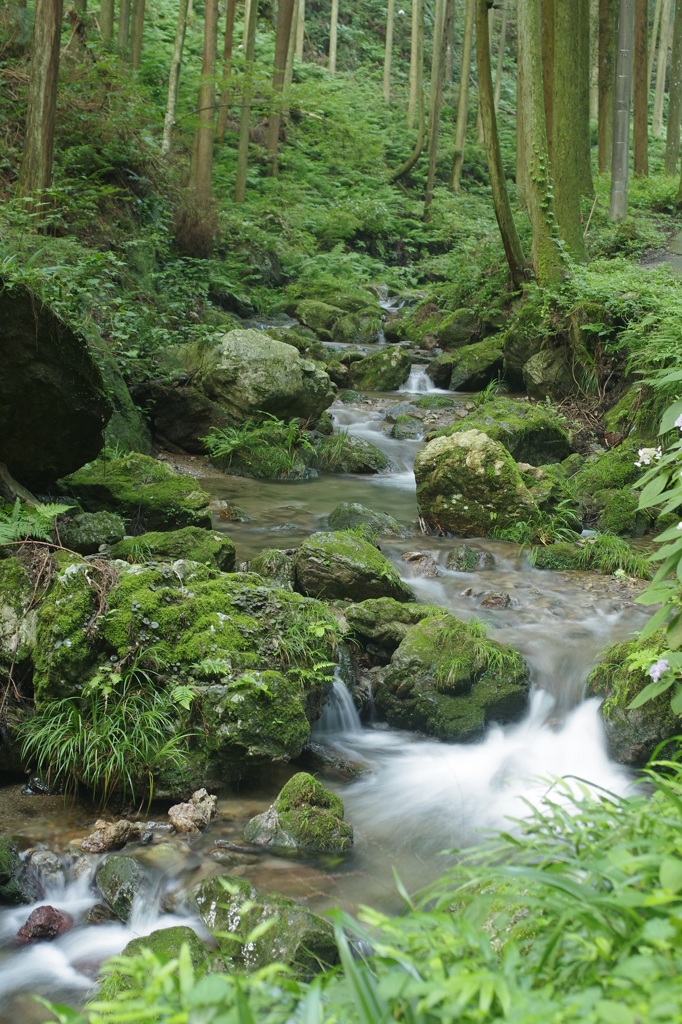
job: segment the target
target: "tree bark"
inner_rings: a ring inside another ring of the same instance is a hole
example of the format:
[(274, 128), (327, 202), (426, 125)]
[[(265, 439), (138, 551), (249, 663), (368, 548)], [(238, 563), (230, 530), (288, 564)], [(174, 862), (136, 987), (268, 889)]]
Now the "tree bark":
[(518, 199), (522, 206), (527, 210), (528, 173), (523, 105), (522, 101), (524, 68), (523, 67), (523, 54), (517, 50), (516, 112), (516, 131), (515, 135), (516, 149), (516, 185)]
[[(454, 156), (450, 182), (450, 188), (454, 191), (459, 191), (460, 186), (469, 109), (469, 83), (473, 35), (476, 11), (476, 0), (466, 0), (461, 59)], [(489, 40), (488, 32), (485, 37)], [(488, 58), (488, 67), (491, 59)]]
[(299, 0), (296, 31), (295, 52), (295, 56), (299, 61), (303, 61), (303, 54), (305, 38), (305, 9), (306, 7), (305, 0)]
[(236, 0), (227, 0), (226, 18), (223, 51), (221, 81), (221, 86), (216, 133), (217, 140), (221, 145), (224, 141), (228, 117), (230, 94), (230, 80), (232, 64), (232, 54), (234, 38), (234, 28), (236, 8)]
[(656, 46), (659, 34), (661, 22), (662, 0), (656, 0), (653, 21), (652, 30), (649, 45), (647, 61), (647, 94), (651, 89), (653, 68), (656, 54)]
[(50, 187), (52, 180), (56, 104), (60, 54), (60, 46), (63, 9), (62, 0), (36, 0), (27, 102), (25, 137), (17, 190), (18, 196), (28, 196)]
[(527, 203), (532, 233), (532, 264), (538, 282), (542, 287), (558, 283), (564, 275), (564, 266), (557, 236), (550, 175), (542, 81), (541, 36), (537, 0), (517, 0), (517, 25), (519, 50), (523, 67), (522, 84), (522, 100), (524, 131), (526, 142), (526, 164), (528, 169), (527, 192)]
[[(552, 146), (554, 137), (553, 124), (555, 51), (555, 0), (540, 0), (541, 38), (543, 95), (548, 149), (550, 160), (552, 156)], [(577, 30), (574, 26), (572, 34)]]
[(669, 98), (665, 157), (664, 164), (666, 173), (670, 175), (674, 174), (676, 170), (680, 144), (680, 123), (682, 115), (682, 0), (678, 0), (675, 6), (669, 88)]
[(280, 98), (283, 89), (296, 0), (279, 0), (276, 32), (274, 66), (272, 83), (274, 108), (270, 115), (268, 127), (267, 144), (267, 150), (271, 176), (276, 176), (278, 171), (278, 152), (279, 134), (282, 116)]
[(600, 0), (599, 25), (599, 109), (598, 132), (598, 165), (600, 173), (606, 172), (611, 166), (613, 146), (613, 135), (615, 91), (616, 45), (616, 19), (617, 11), (616, 0)]
[(163, 154), (168, 154), (170, 150), (172, 131), (175, 118), (175, 113), (179, 83), (187, 20), (188, 0), (179, 0), (178, 18), (173, 52), (170, 65), (167, 107), (165, 116), (161, 150)]
[(588, 81), (581, 82), (581, 38), (577, 29), (580, 19), (580, 0), (560, 0), (554, 10), (555, 26), (553, 85), (554, 89), (552, 103), (553, 116), (552, 163), (555, 209), (560, 235), (574, 259), (585, 259), (585, 250), (580, 220), (581, 168), (583, 139), (584, 133), (578, 119), (590, 111), (583, 111), (582, 94), (588, 87)]
[[(488, 12), (488, 34), (489, 44), (491, 48), (491, 63), (492, 61), (492, 49), (494, 32), (495, 12), (495, 8), (489, 5)], [(483, 125), (482, 116), (479, 103), (477, 101), (477, 118), (476, 122), (477, 142), (478, 146), (483, 146), (484, 142)]]
[(329, 53), (328, 68), (330, 74), (336, 74), (337, 50), (338, 26), (338, 20), (339, 0), (332, 0), (331, 6), (330, 25)]
[(412, 7), (411, 32), (410, 66), (409, 71), (409, 92), (407, 122), (409, 128), (413, 128), (420, 96), (423, 103), (423, 48), (424, 26), (423, 0), (413, 0)]
[(386, 28), (385, 48), (383, 78), (383, 97), (387, 104), (390, 100), (391, 84), (391, 71), (394, 29), (395, 0), (388, 0)]
[(245, 63), (242, 88), (241, 108), (239, 134), (237, 166), (235, 188), (235, 201), (239, 203), (245, 201), (246, 189), (246, 177), (247, 173), (251, 107), (253, 86), (253, 75), (258, 12), (257, 7), (257, 0), (251, 0), (248, 22), (246, 28)]
[(620, 9), (618, 29), (618, 46), (616, 76), (616, 104), (615, 108), (610, 209), (610, 218), (615, 221), (621, 221), (627, 214), (629, 160), (630, 113), (632, 86), (632, 67), (634, 32), (634, 0), (620, 0)]
[(198, 210), (203, 214), (210, 212), (212, 201), (212, 176), (214, 125), (216, 53), (217, 46), (218, 0), (205, 0), (205, 13), (204, 36), (201, 81), (198, 99), (198, 123), (195, 134), (194, 157), (190, 177), (190, 187)]
[(634, 55), (634, 171), (635, 176), (643, 177), (648, 175), (648, 40), (648, 0), (635, 0)]
[(660, 41), (658, 51), (655, 92), (652, 125), (652, 131), (655, 137), (661, 137), (663, 133), (663, 111), (667, 70), (668, 54), (672, 37), (672, 0), (663, 0), (663, 7), (661, 19)]
[(431, 72), (428, 131), (428, 143), (429, 161), (424, 206), (424, 217), (428, 216), (428, 211), (433, 195), (438, 148), (438, 141), (442, 87), (442, 69), (445, 11), (445, 0), (435, 0), (433, 42)]
[(476, 47), (479, 105), (483, 122), (485, 144), (495, 212), (514, 288), (520, 289), (523, 283), (525, 262), (520, 240), (513, 217), (505, 180), (497, 130), (490, 58), (490, 43), (488, 33), (488, 23), (487, 0), (475, 0), (476, 26)]
[(145, 0), (134, 0), (133, 11), (131, 41), (131, 64), (134, 69), (138, 69), (140, 65), (143, 37), (145, 9)]
[(599, 53), (598, 45), (599, 31), (599, 0), (590, 0), (590, 24), (589, 28), (590, 38), (590, 120), (598, 121), (598, 114), (599, 98), (598, 87)]
[(578, 0), (578, 15), (579, 62), (575, 70), (578, 85), (576, 101), (575, 119), (578, 150), (578, 176), (581, 195), (592, 196), (594, 192), (591, 164), (590, 99), (590, 59), (589, 42), (590, 20), (590, 0)]
[(129, 46), (130, 26), (131, 0), (121, 0), (120, 6), (119, 17), (117, 41), (118, 46), (121, 51), (127, 51)]
[(508, 16), (508, 0), (503, 0), (502, 15), (498, 48), (495, 82), (494, 101), (495, 113), (497, 114), (499, 108), (504, 60), (504, 56), (506, 43)]
[(103, 42), (110, 42), (113, 36), (114, 16), (114, 0), (101, 0), (99, 18), (99, 26)]

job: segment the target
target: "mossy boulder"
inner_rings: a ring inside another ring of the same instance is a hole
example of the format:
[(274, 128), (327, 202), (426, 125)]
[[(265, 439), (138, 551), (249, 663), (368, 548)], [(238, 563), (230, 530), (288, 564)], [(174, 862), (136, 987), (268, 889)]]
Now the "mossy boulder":
[(582, 544), (560, 541), (545, 546), (541, 545), (533, 548), (532, 559), (534, 567), (538, 569), (560, 571), (565, 571), (585, 569), (585, 550)]
[(143, 411), (134, 403), (111, 347), (97, 334), (89, 334), (88, 339), (88, 346), (101, 372), (107, 397), (112, 407), (112, 414), (105, 428), (104, 436), (106, 444), (121, 451), (134, 451), (150, 455), (152, 447), (150, 430)]
[(523, 382), (525, 390), (530, 397), (537, 400), (543, 400), (547, 398), (559, 400), (576, 391), (577, 387), (568, 351), (565, 347), (544, 349), (531, 356), (523, 368)]
[(661, 656), (665, 646), (661, 632), (645, 641), (635, 639), (610, 646), (588, 678), (587, 687), (588, 695), (602, 698), (601, 711), (610, 755), (619, 763), (635, 767), (644, 767), (658, 745), (670, 738), (679, 735), (682, 728), (682, 716), (675, 714), (670, 707), (670, 690), (632, 710), (627, 706), (651, 680), (647, 668), (639, 667), (631, 670), (628, 660), (633, 657), (641, 659), (644, 652), (650, 652), (650, 665), (654, 664)]
[(477, 316), (472, 310), (465, 308), (460, 308), (446, 315), (437, 326), (435, 333), (442, 348), (447, 349), (468, 345), (480, 333), (481, 324)]
[(657, 435), (661, 411), (660, 403), (652, 389), (641, 382), (637, 382), (629, 387), (616, 404), (609, 409), (604, 416), (604, 424), (607, 431), (613, 434), (621, 434), (625, 436), (636, 436), (642, 446), (645, 441), (652, 441)]
[(516, 461), (537, 466), (561, 462), (571, 453), (571, 439), (564, 420), (550, 408), (497, 396), (452, 425), (436, 432), (428, 437), (447, 436), (473, 429), (482, 431), (494, 440), (504, 445)]
[(321, 470), (334, 473), (352, 473), (373, 474), (387, 469), (389, 461), (385, 453), (366, 439), (345, 434), (336, 434), (320, 438), (315, 444), (315, 452), (313, 458), (314, 465)]
[(341, 315), (335, 322), (332, 329), (333, 341), (341, 343), (349, 343), (364, 344), (376, 341), (381, 325), (381, 316), (379, 308), (369, 306), (354, 312), (348, 312)]
[(604, 489), (620, 489), (632, 484), (640, 477), (641, 469), (634, 464), (638, 459), (638, 441), (628, 440), (620, 445), (595, 456), (591, 456), (575, 474), (571, 476), (571, 486), (578, 495), (591, 495)]
[(234, 419), (223, 406), (209, 398), (192, 385), (184, 383), (180, 380), (153, 380), (139, 389), (149, 411), (154, 436), (167, 447), (175, 446), (191, 454), (204, 455), (206, 450), (202, 438), (208, 435), (212, 429), (223, 429), (234, 425)]
[(226, 535), (197, 527), (186, 527), (180, 530), (165, 532), (148, 532), (136, 537), (123, 539), (111, 549), (110, 556), (115, 559), (122, 559), (132, 562), (188, 560), (210, 565), (224, 572), (231, 572), (235, 566), (235, 545)]
[(465, 623), (447, 613), (426, 618), (411, 628), (393, 656), (374, 695), (377, 710), (394, 727), (418, 730), (443, 740), (465, 742), (478, 739), (490, 723), (515, 721), (526, 712), (529, 692), (529, 674), (521, 656), (511, 648), (488, 639), (481, 624), (474, 621)]
[(101, 459), (87, 465), (61, 481), (61, 491), (76, 498), (86, 511), (98, 511), (102, 509), (119, 514), (132, 526), (139, 530), (171, 530), (187, 526), (211, 527), (211, 515), (208, 507), (211, 497), (190, 477), (178, 474), (165, 464), (145, 455), (132, 453), (112, 459)]
[(391, 391), (396, 390), (406, 381), (409, 376), (412, 361), (409, 352), (399, 347), (384, 350), (353, 362), (349, 368), (349, 382), (354, 389), (362, 391)]
[[(187, 948), (195, 979), (198, 981), (214, 969), (214, 958), (193, 929), (187, 926), (174, 926), (155, 930), (146, 936), (133, 939), (124, 947), (121, 956), (133, 957), (141, 954), (144, 950), (148, 950), (165, 963), (178, 957), (184, 945)], [(132, 981), (128, 975), (113, 967), (107, 971), (98, 993), (98, 998), (106, 1001), (116, 999), (119, 995), (132, 987)]]
[(125, 534), (125, 525), (123, 519), (116, 513), (104, 511), (80, 513), (62, 520), (58, 527), (59, 537), (63, 545), (71, 550), (84, 555), (97, 553), (102, 545), (112, 545), (122, 540)]
[(20, 854), (16, 840), (9, 836), (5, 836), (0, 839), (0, 904), (9, 905), (28, 904), (40, 899), (42, 895), (42, 891), (37, 881), (27, 871), (26, 866)]
[(593, 503), (599, 510), (596, 527), (599, 531), (624, 536), (638, 536), (644, 533), (649, 522), (645, 514), (639, 511), (638, 499), (633, 491), (625, 488), (619, 490), (609, 489), (598, 491), (593, 495)]
[(416, 439), (420, 438), (423, 432), (423, 426), (421, 420), (409, 414), (401, 414), (397, 416), (390, 432), (390, 436), (395, 439), (401, 440), (406, 439)]
[(487, 536), (493, 529), (507, 526), (537, 514), (538, 508), (522, 479), (515, 462), (507, 449), (481, 431), (472, 430), (434, 439), (415, 458), (418, 508), (421, 516), (430, 528), (443, 532), (451, 532), (463, 537)]
[(455, 352), (438, 357), (430, 364), (427, 373), (438, 387), (447, 388), (453, 391), (475, 392), (480, 390), (488, 384), (502, 375), (503, 365), (502, 342), (500, 336), (494, 336), (486, 340), (459, 348)]
[(197, 346), (190, 357), (190, 368), (196, 372), (195, 385), (206, 396), (223, 407), (234, 422), (266, 418), (267, 413), (285, 420), (298, 417), (316, 419), (334, 400), (335, 390), (326, 372), (314, 361), (302, 359), (296, 348), (273, 339), (257, 330), (232, 330), (214, 343)]
[(335, 531), (352, 529), (361, 525), (368, 525), (377, 536), (383, 536), (406, 537), (411, 535), (412, 531), (393, 517), (385, 513), (376, 511), (356, 502), (345, 502), (338, 505), (330, 514), (328, 518), (328, 526)]
[(135, 901), (144, 899), (149, 893), (149, 879), (141, 865), (134, 858), (119, 854), (109, 854), (103, 862), (98, 866), (95, 877), (97, 887), (107, 905), (120, 920), (125, 922), (129, 920)]
[(303, 324), (324, 340), (332, 340), (334, 327), (339, 318), (344, 317), (344, 310), (337, 306), (313, 299), (307, 299), (298, 303), (295, 311), (298, 318)]
[(504, 370), (505, 378), (512, 387), (521, 389), (524, 385), (523, 368), (530, 358), (538, 353), (546, 343), (547, 333), (547, 325), (543, 322), (537, 306), (532, 303), (520, 304), (515, 311), (503, 338)]
[(340, 531), (314, 534), (303, 543), (295, 555), (296, 580), (298, 589), (305, 594), (328, 599), (345, 598), (357, 601), (368, 598), (387, 596), (402, 601), (413, 601), (412, 590), (402, 580), (391, 564), (374, 545), (349, 533)]
[(463, 572), (472, 572), (489, 570), (495, 567), (495, 559), (492, 553), (466, 544), (459, 544), (448, 552), (447, 561), (447, 568), (454, 571)]
[(295, 585), (295, 571), (294, 560), (291, 552), (273, 548), (263, 550), (250, 561), (250, 571), (256, 573), (275, 586), (292, 591)]
[[(276, 962), (286, 964), (299, 980), (308, 980), (320, 971), (338, 962), (338, 952), (331, 923), (279, 893), (262, 894), (252, 885), (239, 877), (217, 876), (203, 881), (196, 892), (196, 901), (202, 921), (214, 933), (220, 949), (233, 969), (252, 971)], [(247, 942), (249, 934), (266, 922), (274, 922), (255, 939)]]
[(17, 556), (0, 560), (0, 668), (8, 669), (11, 664), (19, 665), (30, 656), (36, 637), (36, 626), (37, 612), (31, 609), (34, 587), (28, 573)]
[(438, 606), (412, 603), (401, 603), (391, 598), (371, 599), (351, 605), (343, 611), (354, 638), (371, 654), (387, 661), (407, 635), (412, 626), (431, 616), (441, 616), (444, 610)]
[(344, 814), (343, 803), (339, 797), (325, 789), (319, 781), (309, 774), (302, 772), (293, 776), (280, 792), (276, 801), (267, 811), (251, 819), (245, 829), (244, 835), (246, 840), (255, 844), (285, 850), (296, 850), (305, 854), (335, 854), (348, 852), (353, 846), (353, 829), (343, 818)]

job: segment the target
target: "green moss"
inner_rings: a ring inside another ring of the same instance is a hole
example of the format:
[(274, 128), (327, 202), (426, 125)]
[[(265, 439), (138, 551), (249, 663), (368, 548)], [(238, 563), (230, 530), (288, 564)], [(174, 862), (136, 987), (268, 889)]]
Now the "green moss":
[(285, 785), (274, 804), (264, 813), (255, 817), (248, 823), (244, 834), (248, 841), (278, 849), (294, 849), (307, 854), (344, 853), (353, 846), (353, 828), (343, 821), (343, 804), (339, 797), (328, 791), (312, 776), (306, 773), (298, 773)]
[(110, 554), (111, 557), (135, 562), (185, 559), (211, 565), (225, 572), (233, 571), (235, 563), (235, 545), (226, 535), (195, 527), (186, 527), (178, 531), (145, 533), (137, 537), (124, 539), (113, 547)]
[(354, 635), (363, 647), (371, 648), (373, 654), (378, 648), (383, 652), (391, 652), (397, 648), (412, 626), (430, 616), (441, 616), (444, 610), (437, 605), (405, 604), (388, 597), (366, 600), (360, 603), (351, 605), (345, 609), (344, 614)]
[(600, 531), (626, 536), (641, 535), (646, 528), (647, 520), (638, 510), (638, 500), (630, 490), (626, 489), (597, 491), (594, 495), (594, 504), (600, 509), (597, 527)]
[[(164, 963), (177, 958), (183, 946), (187, 947), (196, 981), (212, 971), (213, 965), (212, 958), (209, 952), (194, 930), (186, 926), (174, 926), (153, 931), (149, 935), (131, 940), (122, 951), (121, 955), (127, 957), (137, 956), (144, 950), (149, 950)], [(98, 991), (98, 999), (106, 1001), (116, 999), (119, 995), (132, 987), (131, 977), (113, 967), (109, 969)]]
[(0, 560), (0, 666), (21, 663), (30, 655), (35, 639), (35, 613), (29, 611), (33, 590), (31, 579), (18, 558), (12, 557)]
[(452, 408), (456, 404), (456, 400), (445, 396), (437, 395), (427, 395), (411, 399), (413, 405), (423, 409), (432, 410), (436, 410), (448, 408)]
[(295, 560), (297, 585), (304, 593), (325, 598), (348, 598), (358, 600), (373, 597), (389, 596), (404, 601), (412, 600), (413, 596), (410, 588), (402, 580), (392, 565), (374, 545), (347, 532), (315, 533), (304, 542), (296, 553)]
[(396, 418), (391, 430), (390, 436), (396, 439), (410, 439), (419, 438), (423, 432), (423, 426), (420, 420), (408, 414), (400, 414)]
[(620, 433), (630, 437), (635, 436), (639, 439), (639, 444), (656, 439), (661, 411), (660, 402), (652, 391), (645, 385), (639, 382), (630, 386), (620, 399), (603, 417), (606, 430), (616, 434)]
[(531, 551), (531, 560), (534, 566), (539, 569), (569, 570), (573, 569), (588, 570), (606, 574), (621, 572), (629, 576), (645, 579), (651, 578), (651, 568), (645, 557), (632, 549), (627, 542), (616, 536), (609, 534), (597, 534), (594, 538), (590, 538), (585, 542), (576, 543), (560, 542), (544, 546), (534, 547)]
[(293, 590), (295, 579), (294, 561), (291, 553), (277, 549), (265, 549), (252, 559), (250, 565), (251, 571), (270, 581), (275, 585), (289, 590)]
[(34, 902), (42, 895), (38, 883), (27, 874), (16, 842), (11, 836), (2, 836), (0, 840), (0, 904), (14, 905)]
[(280, 813), (300, 809), (306, 805), (331, 811), (335, 815), (342, 818), (344, 814), (343, 802), (340, 798), (328, 790), (313, 776), (304, 772), (299, 772), (290, 779), (279, 793), (275, 806)]
[(208, 508), (210, 495), (199, 487), (192, 478), (175, 473), (163, 463), (144, 455), (132, 453), (122, 457), (110, 459), (100, 458), (60, 481), (64, 492), (77, 498), (86, 511), (97, 511), (103, 508), (121, 515), (136, 528), (143, 527), (149, 530), (178, 528), (186, 526), (211, 527), (211, 517)]
[(611, 489), (621, 489), (635, 482), (642, 471), (634, 464), (638, 459), (638, 441), (628, 440), (620, 445), (588, 460), (584, 466), (571, 477), (571, 486), (579, 497), (589, 497), (600, 491)]
[(503, 373), (503, 345), (501, 336), (495, 336), (472, 345), (468, 345), (456, 350), (451, 357), (451, 371), (449, 385), (450, 390), (477, 391), (484, 387)]
[(364, 344), (376, 341), (381, 325), (381, 317), (379, 308), (375, 306), (362, 309), (355, 312), (348, 312), (339, 317), (334, 324), (332, 330), (334, 342)]
[(387, 456), (378, 448), (367, 440), (341, 432), (320, 439), (315, 446), (314, 465), (323, 471), (335, 473), (376, 473), (385, 470), (389, 464)]
[(58, 527), (59, 539), (64, 546), (81, 554), (94, 554), (99, 550), (101, 545), (113, 544), (121, 540), (125, 533), (125, 526), (121, 517), (114, 513), (102, 511), (91, 513), (82, 513), (68, 518), (60, 522)]
[(338, 319), (344, 315), (344, 311), (340, 308), (314, 299), (308, 299), (299, 302), (296, 308), (296, 315), (303, 324), (311, 329), (324, 340), (332, 340), (334, 327)]
[(375, 511), (355, 502), (345, 502), (337, 506), (330, 514), (328, 518), (328, 524), (332, 530), (345, 530), (353, 528), (359, 525), (369, 525), (377, 536), (392, 536), (403, 537), (409, 535), (410, 531), (397, 520), (385, 513)]
[(405, 350), (398, 347), (391, 347), (352, 363), (350, 367), (350, 380), (353, 387), (362, 391), (390, 391), (395, 390), (408, 379), (411, 367), (411, 355)]

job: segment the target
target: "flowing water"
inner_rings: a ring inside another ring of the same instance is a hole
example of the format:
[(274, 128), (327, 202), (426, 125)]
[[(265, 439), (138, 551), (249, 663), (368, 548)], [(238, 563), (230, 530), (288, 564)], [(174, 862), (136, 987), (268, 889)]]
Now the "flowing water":
[[(495, 554), (495, 569), (465, 574), (447, 569), (447, 554), (454, 540), (421, 535), (418, 530), (413, 463), (421, 442), (391, 439), (386, 411), (407, 393), (423, 393), (428, 387), (422, 368), (416, 368), (399, 395), (374, 395), (356, 407), (337, 402), (332, 410), (335, 425), (382, 448), (391, 462), (389, 471), (373, 476), (325, 476), (303, 483), (267, 483), (240, 478), (211, 476), (204, 483), (215, 495), (240, 505), (248, 519), (219, 525), (235, 540), (240, 561), (268, 547), (291, 548), (315, 530), (326, 529), (326, 517), (340, 501), (356, 501), (400, 519), (415, 530), (410, 540), (382, 539), (381, 548), (413, 587), (419, 600), (435, 603), (463, 618), (476, 616), (486, 621), (494, 638), (519, 648), (530, 667), (534, 687), (525, 720), (505, 728), (493, 726), (479, 743), (463, 745), (439, 743), (370, 721), (364, 725), (338, 672), (329, 705), (313, 733), (313, 748), (328, 747), (335, 770), (319, 770), (319, 761), (310, 764), (342, 796), (357, 839), (354, 852), (345, 862), (331, 864), (221, 848), (216, 841), (240, 842), (245, 822), (267, 807), (296, 766), (274, 768), (262, 778), (219, 796), (219, 818), (202, 837), (159, 836), (150, 847), (127, 847), (159, 873), (158, 898), (135, 910), (131, 923), (78, 927), (56, 941), (18, 950), (13, 938), (32, 908), (23, 906), (0, 913), (0, 1024), (43, 1020), (43, 1012), (31, 1009), (25, 993), (39, 991), (75, 1004), (88, 991), (99, 961), (121, 949), (132, 936), (184, 921), (198, 927), (195, 916), (183, 906), (182, 895), (203, 876), (218, 870), (248, 877), (262, 889), (282, 891), (320, 910), (337, 904), (352, 909), (361, 901), (390, 908), (397, 905), (392, 869), (396, 867), (407, 886), (418, 887), (444, 868), (439, 851), (476, 842), (538, 802), (557, 778), (581, 779), (621, 794), (632, 784), (628, 773), (607, 758), (596, 700), (583, 701), (585, 679), (603, 647), (641, 627), (644, 616), (627, 584), (583, 574), (534, 571), (515, 545), (488, 539), (474, 544)], [(91, 885), (93, 865), (72, 855), (96, 813), (90, 807), (66, 811), (54, 798), (19, 796), (16, 786), (0, 791), (0, 811), (5, 829), (45, 843), (63, 855), (67, 882), (42, 900), (71, 913), (78, 924), (97, 898)], [(415, 549), (432, 556), (439, 572), (432, 578), (413, 577), (401, 555)], [(482, 603), (490, 593), (507, 595), (497, 608)], [(170, 898), (174, 914), (162, 913)]]

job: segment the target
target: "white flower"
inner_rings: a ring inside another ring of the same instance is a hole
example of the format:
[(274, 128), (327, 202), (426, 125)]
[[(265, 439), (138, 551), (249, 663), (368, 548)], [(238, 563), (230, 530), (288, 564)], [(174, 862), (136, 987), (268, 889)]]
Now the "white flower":
[(652, 665), (648, 671), (649, 675), (654, 682), (657, 682), (664, 673), (669, 670), (669, 665), (668, 661), (664, 659), (661, 659)]
[(656, 448), (643, 448), (638, 450), (639, 460), (634, 463), (637, 467), (650, 465), (653, 460), (659, 460), (662, 456), (662, 450), (660, 446)]
[(674, 423), (674, 426), (681, 430), (682, 432), (682, 414), (680, 414), (677, 418)]

